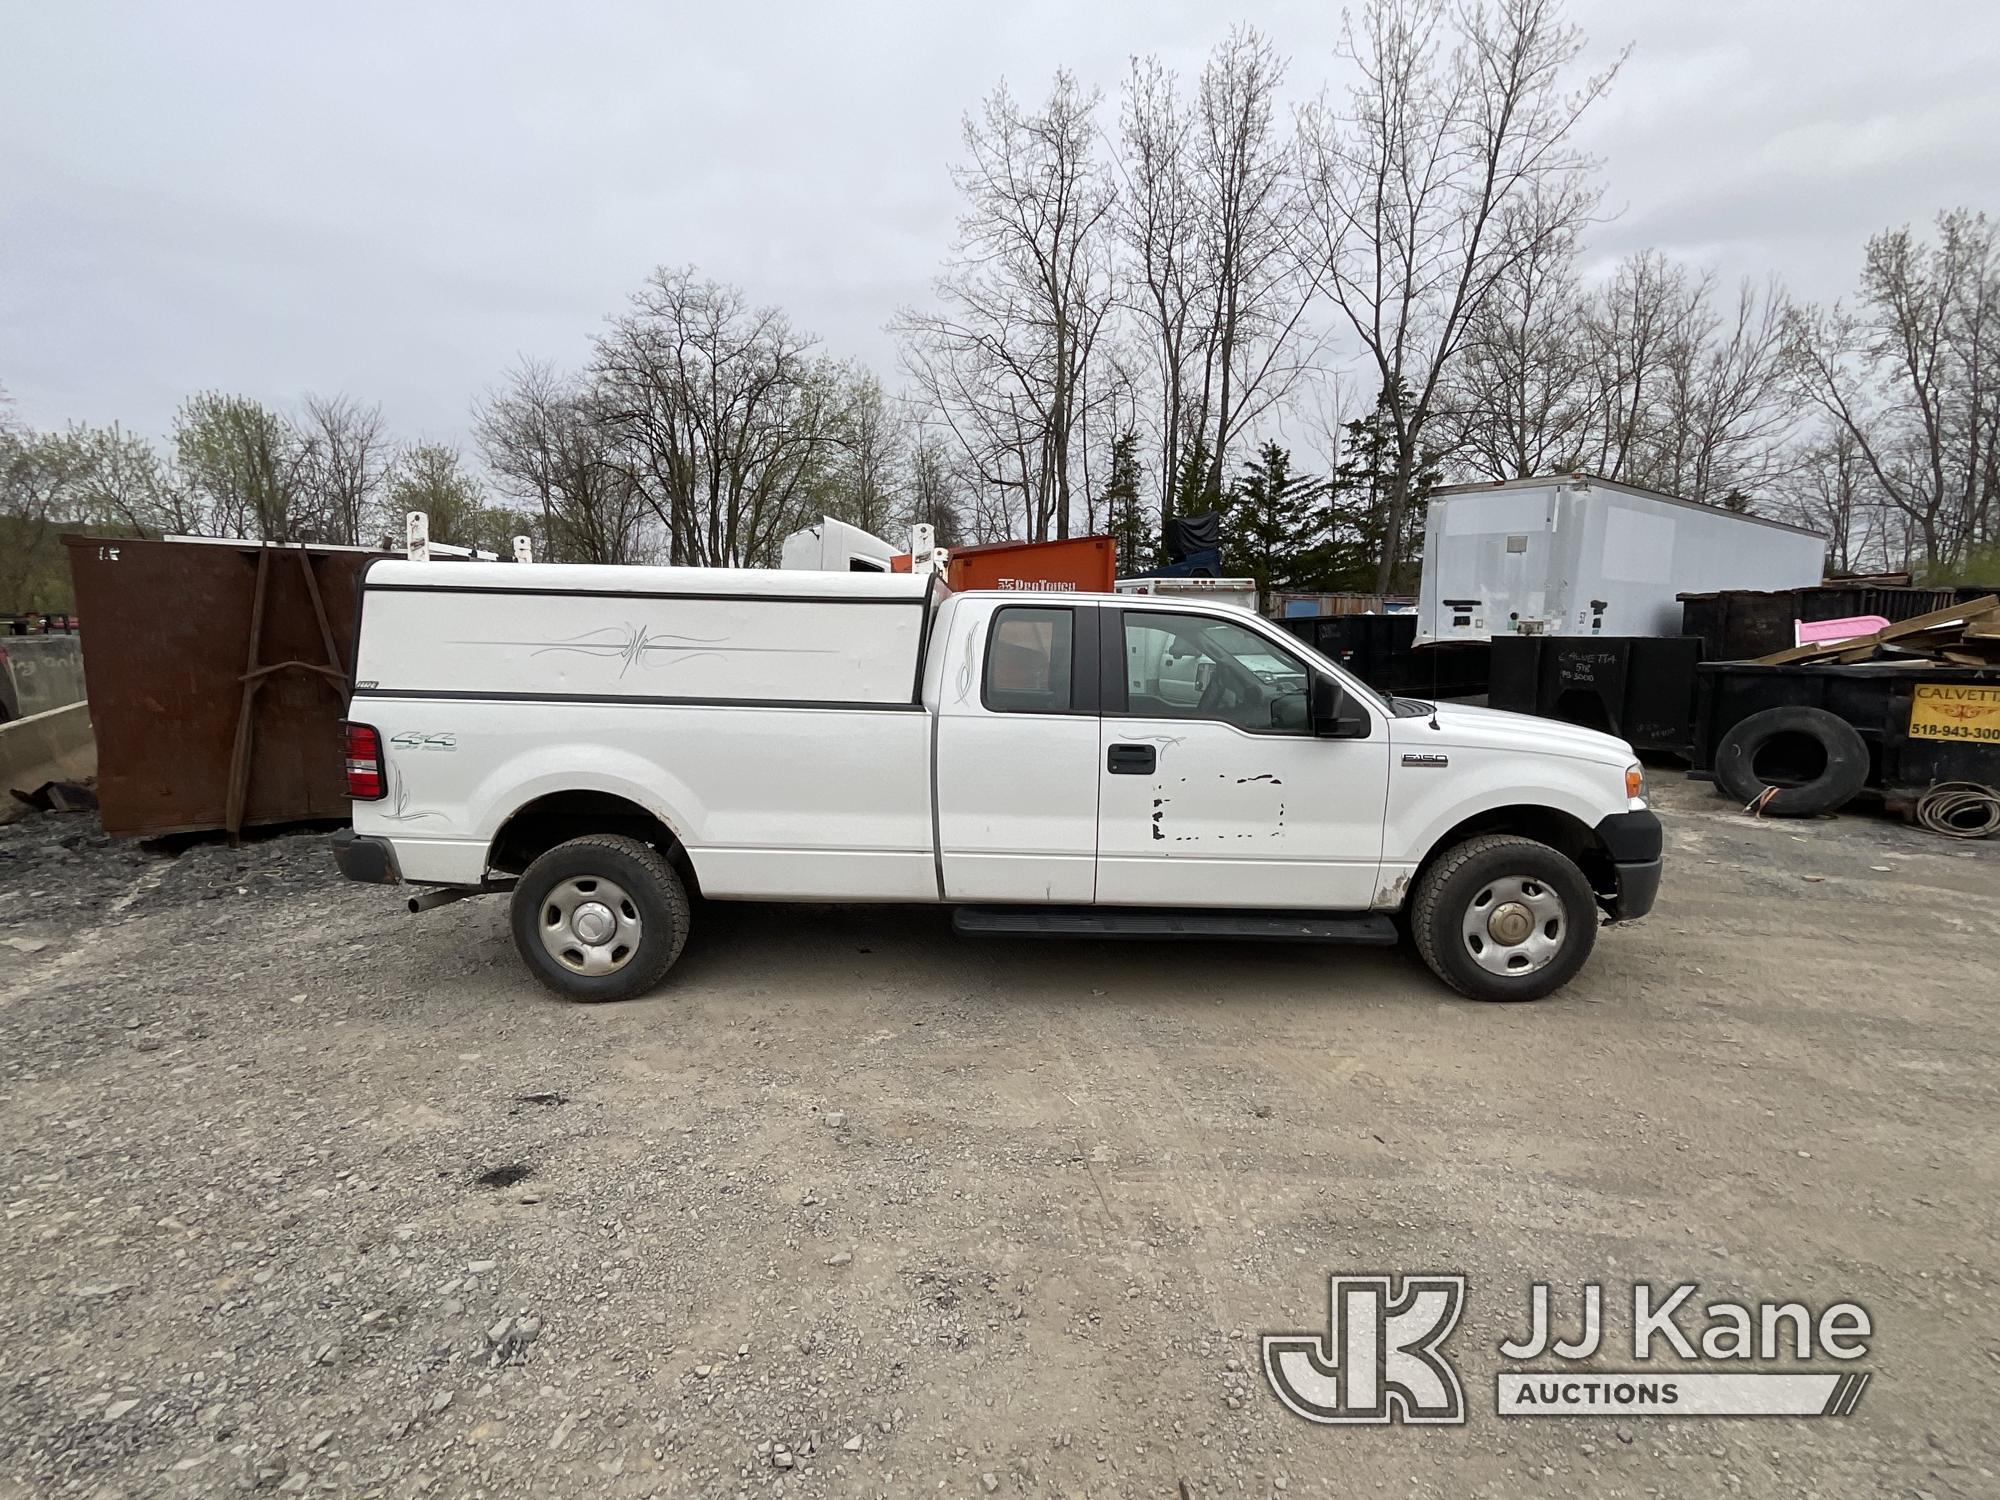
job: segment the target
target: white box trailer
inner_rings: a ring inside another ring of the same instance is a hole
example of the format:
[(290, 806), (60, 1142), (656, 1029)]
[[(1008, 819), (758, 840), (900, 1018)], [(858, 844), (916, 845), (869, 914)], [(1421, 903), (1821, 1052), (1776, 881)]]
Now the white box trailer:
[(1741, 588), (1786, 589), (1820, 583), (1827, 538), (1810, 530), (1578, 474), (1444, 488), (1429, 502), (1417, 642), (1478, 641), (1508, 633), (1578, 636), (1667, 636), (1681, 633), (1679, 594)]

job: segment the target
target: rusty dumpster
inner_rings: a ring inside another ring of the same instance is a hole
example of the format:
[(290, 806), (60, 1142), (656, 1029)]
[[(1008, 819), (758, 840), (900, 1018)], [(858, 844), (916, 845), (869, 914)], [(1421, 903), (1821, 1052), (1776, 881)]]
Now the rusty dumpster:
[(226, 540), (132, 540), (64, 535), (80, 614), (87, 696), (98, 752), (98, 791), (103, 827), (114, 835), (141, 836), (212, 830), (236, 834), (247, 827), (349, 816), (337, 726), (349, 692), (359, 574), (376, 553), (366, 549)]

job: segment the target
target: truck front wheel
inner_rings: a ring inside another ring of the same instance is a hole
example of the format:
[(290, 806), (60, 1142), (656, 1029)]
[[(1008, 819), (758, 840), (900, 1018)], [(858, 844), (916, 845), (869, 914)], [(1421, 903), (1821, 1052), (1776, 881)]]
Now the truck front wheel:
[(629, 999), (655, 987), (680, 955), (689, 930), (690, 906), (682, 880), (657, 850), (637, 839), (613, 835), (592, 835), (561, 843), (534, 860), (518, 880), (511, 902), (511, 923), (516, 946), (529, 968), (550, 988), (571, 999), (594, 1002)]
[(1583, 966), (1595, 942), (1598, 912), (1591, 886), (1576, 865), (1559, 851), (1532, 839), (1501, 835), (1475, 837), (1446, 851), (1423, 873), (1411, 901), (1408, 918), (1419, 955), (1436, 975), (1464, 995), (1489, 1002), (1538, 999), (1563, 985)]

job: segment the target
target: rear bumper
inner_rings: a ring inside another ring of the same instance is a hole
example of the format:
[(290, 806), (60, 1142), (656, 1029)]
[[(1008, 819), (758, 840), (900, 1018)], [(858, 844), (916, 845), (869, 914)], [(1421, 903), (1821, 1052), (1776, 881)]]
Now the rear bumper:
[(398, 884), (401, 879), (393, 848), (387, 840), (378, 837), (358, 835), (351, 828), (341, 830), (334, 835), (333, 846), (335, 862), (342, 875), (351, 880), (377, 884)]
[(1617, 892), (1606, 906), (1611, 921), (1630, 920), (1645, 916), (1654, 906), (1662, 876), (1663, 831), (1656, 815), (1648, 809), (1607, 816), (1596, 828), (1598, 839), (1612, 860)]

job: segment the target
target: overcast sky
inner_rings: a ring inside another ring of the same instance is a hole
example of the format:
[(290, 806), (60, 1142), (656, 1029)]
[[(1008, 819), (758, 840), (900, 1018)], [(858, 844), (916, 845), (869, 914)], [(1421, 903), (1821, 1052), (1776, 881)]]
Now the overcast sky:
[[(183, 395), (213, 386), (288, 406), (309, 389), (380, 400), (397, 435), (464, 441), (468, 404), (522, 354), (580, 363), (593, 333), (654, 265), (688, 263), (785, 308), (832, 351), (895, 374), (885, 323), (899, 305), (920, 301), (954, 230), (949, 178), (961, 115), (1002, 78), (1032, 99), (1059, 65), (1106, 90), (1106, 125), (1130, 54), (1153, 51), (1190, 73), (1235, 18), (1255, 22), (1290, 55), (1293, 99), (1344, 83), (1335, 3), (1218, 6), (1169, 0), (824, 3), (358, 4), (99, 4), (89, 0), (0, 0), (0, 382), (37, 426), (83, 418), (164, 434)], [(2000, 213), (2000, 0), (1573, 0), (1598, 57), (1631, 43), (1632, 59), (1586, 131), (1619, 216), (1592, 239), (1598, 258), (1656, 245), (1734, 276), (1779, 271), (1797, 295), (1827, 299), (1850, 290), (1867, 234), (1959, 203)]]

